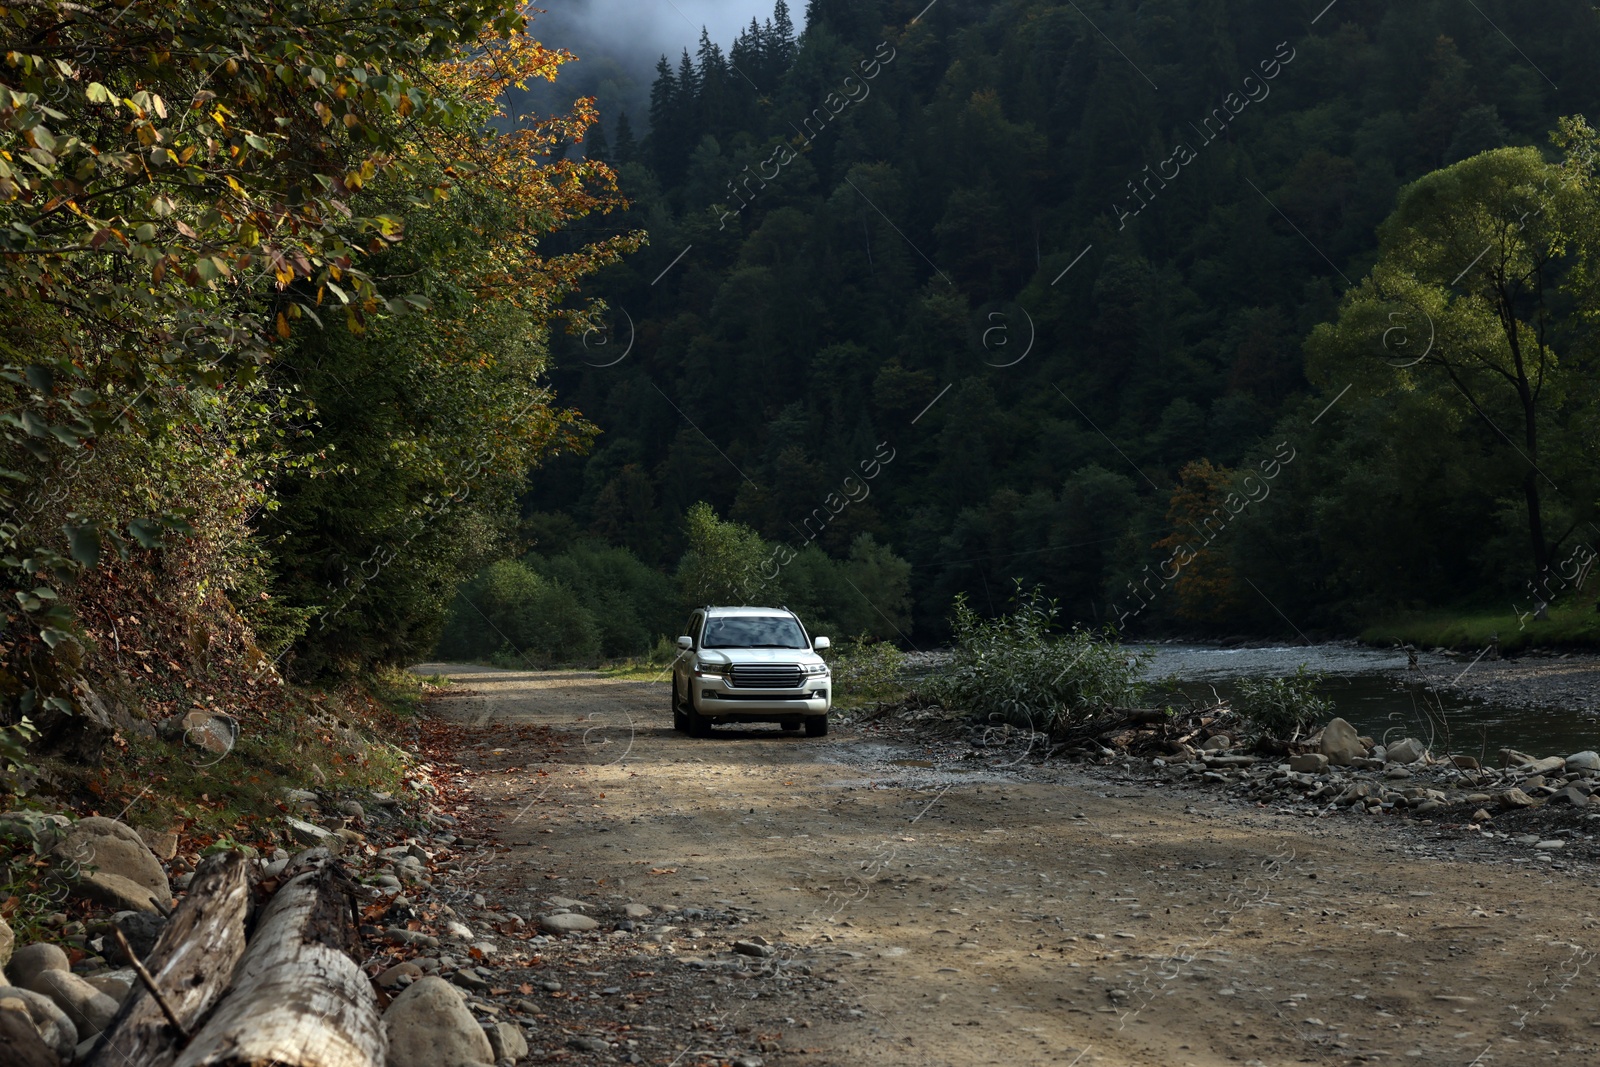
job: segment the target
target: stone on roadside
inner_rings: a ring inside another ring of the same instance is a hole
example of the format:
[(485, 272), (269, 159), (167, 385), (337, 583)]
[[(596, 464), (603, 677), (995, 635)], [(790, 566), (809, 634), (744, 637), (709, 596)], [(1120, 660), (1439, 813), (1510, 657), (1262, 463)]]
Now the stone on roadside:
[(1408, 737), (1387, 746), (1386, 758), (1390, 762), (1404, 764), (1414, 763), (1426, 756), (1426, 749), (1422, 742)]
[(1292, 772), (1299, 773), (1319, 774), (1327, 771), (1329, 764), (1329, 758), (1321, 753), (1304, 753), (1290, 758), (1289, 767)]
[(1541, 776), (1559, 773), (1564, 771), (1566, 767), (1565, 758), (1558, 756), (1552, 756), (1515, 767), (1515, 771), (1520, 775), (1533, 776)]
[(126, 970), (85, 976), (85, 980), (96, 989), (120, 1003), (128, 996), (136, 979), (134, 972)]
[(598, 928), (598, 922), (590, 917), (574, 913), (557, 913), (539, 917), (539, 924), (547, 932), (559, 934), (579, 933), (592, 931)]
[(455, 985), (470, 992), (479, 993), (487, 992), (490, 984), (471, 969), (463, 969), (456, 972), (451, 978), (451, 982)]
[(760, 958), (767, 958), (776, 954), (776, 949), (769, 945), (749, 940), (740, 940), (733, 943), (733, 950), (740, 954)]
[(1490, 821), (1492, 817), (1487, 810), (1480, 808), (1473, 813), (1470, 821), (1474, 823), (1481, 823)]
[(32, 988), (31, 982), (39, 975), (47, 971), (70, 972), (70, 960), (66, 952), (57, 945), (45, 942), (37, 942), (16, 950), (7, 968), (7, 973), (14, 986), (27, 989)]
[(521, 1029), (512, 1023), (502, 1021), (485, 1028), (485, 1032), (490, 1042), (496, 1062), (507, 1060), (515, 1063), (529, 1055), (529, 1046)]
[(413, 962), (401, 962), (386, 969), (376, 977), (375, 981), (382, 989), (391, 990), (399, 988), (424, 976), (424, 971)]
[(1565, 760), (1565, 769), (1570, 772), (1583, 771), (1600, 771), (1600, 754), (1593, 751), (1584, 751), (1567, 756)]
[(96, 816), (83, 819), (74, 824), (50, 850), (52, 864), (68, 876), (74, 894), (122, 910), (159, 911), (155, 902), (166, 905), (172, 898), (171, 886), (159, 861), (135, 830), (116, 820)]
[(1591, 804), (1590, 795), (1576, 785), (1569, 785), (1550, 796), (1547, 802), (1552, 805), (1570, 805), (1576, 807), (1587, 807)]
[(25, 1014), (44, 1041), (63, 1060), (70, 1061), (79, 1042), (77, 1031), (70, 1018), (48, 997), (28, 989), (15, 987), (0, 987), (0, 1012), (10, 1011)]
[(1201, 747), (1202, 752), (1216, 752), (1230, 750), (1233, 744), (1231, 738), (1225, 734), (1218, 734), (1208, 739)]
[(179, 844), (178, 834), (174, 831), (157, 831), (149, 829), (141, 829), (137, 831), (146, 845), (159, 860), (170, 861), (175, 858)]
[[(47, 1042), (19, 1001), (6, 1001), (0, 999), (0, 1048), (5, 1049), (7, 1067), (60, 1067), (62, 1059), (55, 1048)], [(7, 987), (0, 987), (0, 998), (4, 995)]]
[(1319, 747), (1320, 754), (1326, 755), (1330, 764), (1336, 766), (1346, 766), (1353, 759), (1365, 756), (1366, 750), (1353, 726), (1343, 719), (1336, 717), (1329, 722), (1323, 731)]
[(66, 970), (42, 970), (21, 986), (47, 996), (63, 1011), (72, 1022), (80, 1039), (100, 1033), (108, 1026), (119, 1006), (117, 1000), (99, 991), (81, 977)]
[(403, 928), (394, 927), (385, 930), (383, 936), (392, 943), (405, 944), (430, 949), (436, 949), (440, 943), (436, 937), (424, 933)]
[(452, 920), (446, 923), (445, 932), (452, 939), (465, 942), (470, 942), (474, 940), (474, 936), (470, 928), (458, 921)]
[(336, 850), (343, 847), (343, 841), (332, 831), (307, 821), (289, 816), (286, 821), (290, 833), (298, 843), (311, 847), (322, 847)]
[(4, 969), (9, 963), (12, 956), (15, 942), (15, 934), (4, 918), (0, 915), (0, 970)]
[(495, 1056), (489, 1039), (466, 1006), (460, 992), (442, 979), (435, 977), (424, 977), (416, 981), (390, 1004), (383, 1017), (383, 1024), (388, 1037), (387, 1067), (463, 1067), (494, 1062)]
[(1533, 806), (1536, 802), (1519, 788), (1512, 787), (1496, 795), (1494, 799), (1503, 806), (1514, 808), (1525, 808)]
[(1474, 757), (1466, 755), (1455, 755), (1451, 757), (1451, 762), (1456, 768), (1466, 770), (1481, 770), (1480, 764), (1478, 759)]
[[(123, 911), (113, 915), (111, 921), (113, 927), (121, 931), (133, 952), (141, 961), (149, 955), (168, 921), (165, 916), (156, 913), (136, 911)], [(120, 946), (114, 936), (106, 939), (106, 955), (114, 964), (129, 964), (133, 962), (123, 957)]]
[(197, 710), (165, 719), (156, 730), (160, 735), (169, 741), (189, 744), (215, 755), (225, 755), (233, 749), (239, 734), (239, 724), (232, 716)]
[(1517, 768), (1525, 764), (1530, 764), (1536, 761), (1536, 757), (1510, 748), (1503, 748), (1498, 751), (1502, 768)]

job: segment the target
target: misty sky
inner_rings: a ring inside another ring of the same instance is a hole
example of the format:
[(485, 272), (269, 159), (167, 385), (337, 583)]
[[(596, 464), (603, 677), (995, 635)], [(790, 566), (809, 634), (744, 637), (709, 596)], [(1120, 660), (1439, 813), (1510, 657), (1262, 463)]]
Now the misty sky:
[[(772, 14), (773, 0), (542, 0), (536, 5), (550, 12), (544, 19), (552, 28), (573, 17), (587, 24), (584, 29), (606, 39), (619, 53), (676, 56), (686, 47), (693, 53), (703, 24), (725, 51), (752, 16), (763, 23)], [(790, 0), (791, 17), (801, 28), (805, 0)], [(559, 39), (549, 39), (546, 43), (563, 44)]]

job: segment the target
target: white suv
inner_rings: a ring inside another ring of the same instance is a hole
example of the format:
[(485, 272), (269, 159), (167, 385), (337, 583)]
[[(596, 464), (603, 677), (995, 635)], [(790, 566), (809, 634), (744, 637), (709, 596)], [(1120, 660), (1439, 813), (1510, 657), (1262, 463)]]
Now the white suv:
[(831, 705), (831, 671), (818, 653), (830, 647), (828, 637), (810, 638), (797, 616), (786, 608), (706, 607), (695, 611), (677, 644), (680, 652), (674, 664), (672, 702), (674, 728), (696, 737), (708, 736), (712, 725), (740, 722), (777, 722), (786, 730), (804, 728), (808, 737), (826, 736)]

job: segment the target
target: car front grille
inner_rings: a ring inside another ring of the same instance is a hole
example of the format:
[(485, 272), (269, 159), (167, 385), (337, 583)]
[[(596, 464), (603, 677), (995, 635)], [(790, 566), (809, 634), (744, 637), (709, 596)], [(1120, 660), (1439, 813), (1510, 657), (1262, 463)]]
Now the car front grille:
[(738, 688), (767, 689), (792, 689), (801, 687), (803, 675), (797, 665), (764, 665), (735, 665), (732, 669), (730, 680), (732, 686)]

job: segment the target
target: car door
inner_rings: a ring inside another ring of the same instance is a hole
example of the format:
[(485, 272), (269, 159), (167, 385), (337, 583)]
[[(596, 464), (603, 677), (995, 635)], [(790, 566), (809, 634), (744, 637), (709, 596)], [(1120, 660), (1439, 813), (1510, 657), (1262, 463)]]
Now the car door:
[(690, 687), (690, 676), (700, 644), (703, 621), (703, 614), (697, 611), (691, 617), (684, 631), (691, 639), (693, 643), (691, 649), (687, 651), (680, 650), (674, 662), (673, 674), (674, 696), (687, 704)]

